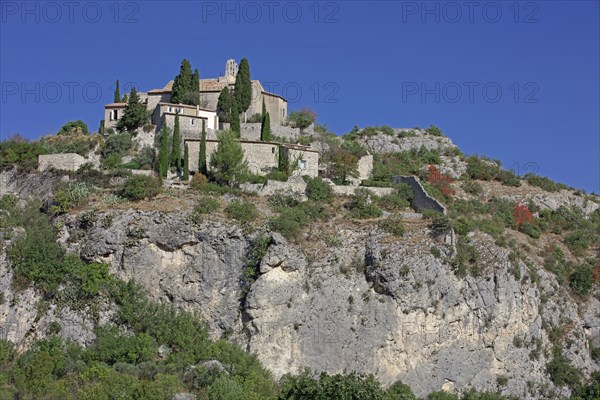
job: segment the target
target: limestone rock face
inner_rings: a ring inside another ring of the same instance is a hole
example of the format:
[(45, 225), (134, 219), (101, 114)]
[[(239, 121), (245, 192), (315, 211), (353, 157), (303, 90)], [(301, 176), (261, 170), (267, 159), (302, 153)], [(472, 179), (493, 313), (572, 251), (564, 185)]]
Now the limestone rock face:
[[(418, 150), (422, 147), (429, 149), (435, 149), (441, 152), (448, 149), (452, 149), (456, 148), (450, 138), (441, 136), (427, 135), (423, 129), (394, 129), (395, 135), (388, 135), (381, 133), (371, 136), (362, 136), (357, 141), (373, 153), (387, 153), (400, 152), (412, 150)], [(414, 136), (402, 137), (401, 132), (409, 132)]]
[[(374, 375), (386, 386), (400, 379), (411, 386), (419, 396), (439, 389), (460, 390), (471, 387), (492, 391), (498, 390), (498, 375), (509, 378), (501, 392), (526, 399), (538, 398), (535, 391), (529, 392), (527, 381), (553, 388), (545, 369), (551, 353), (537, 350), (552, 348), (547, 330), (565, 320), (571, 321), (565, 338), (570, 344), (564, 354), (587, 375), (599, 368), (589, 357), (588, 342), (600, 343), (600, 305), (594, 297), (579, 306), (550, 274), (537, 265), (536, 284), (527, 265), (510, 262), (507, 250), (497, 247), (489, 236), (477, 232), (470, 239), (481, 255), (476, 276), (458, 277), (445, 259), (453, 250), (430, 236), (426, 226), (409, 232), (402, 238), (392, 238), (367, 222), (354, 229), (338, 227), (337, 233), (342, 245), (329, 247), (322, 242), (309, 249), (290, 243), (277, 233), (270, 233), (270, 243), (258, 266), (258, 278), (244, 291), (243, 278), (252, 241), (259, 233), (245, 231), (230, 222), (216, 217), (199, 225), (190, 224), (186, 212), (163, 213), (156, 211), (114, 210), (98, 214), (95, 225), (82, 232), (73, 219), (65, 219), (65, 245), (86, 259), (111, 263), (111, 273), (124, 280), (134, 280), (142, 285), (153, 300), (199, 313), (208, 321), (212, 336), (226, 335), (257, 356), (276, 377), (308, 367), (318, 371), (337, 373), (355, 371)], [(11, 276), (4, 260), (0, 260), (0, 292), (5, 293), (5, 303), (0, 305), (0, 322), (17, 321), (27, 332), (40, 326), (35, 320), (37, 295), (32, 289), (16, 294), (10, 287)], [(49, 322), (64, 317), (78, 322), (72, 331), (80, 336), (82, 344), (89, 343), (91, 330), (84, 315), (68, 311), (49, 310), (41, 320)], [(25, 345), (30, 338), (9, 328), (4, 330), (11, 340)], [(430, 254), (432, 245), (441, 248), (440, 259)], [(108, 310), (103, 321), (111, 319)]]

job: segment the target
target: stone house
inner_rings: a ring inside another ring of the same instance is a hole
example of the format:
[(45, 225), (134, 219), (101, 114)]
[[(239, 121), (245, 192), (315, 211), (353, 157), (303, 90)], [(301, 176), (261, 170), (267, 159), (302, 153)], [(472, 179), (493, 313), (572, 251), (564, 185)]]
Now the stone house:
[(87, 162), (86, 158), (78, 154), (74, 153), (60, 153), (56, 154), (47, 154), (38, 156), (38, 171), (44, 171), (48, 169), (62, 170), (69, 171), (77, 171), (83, 164)]
[[(286, 152), (289, 158), (290, 162), (295, 164), (296, 168), (293, 174), (298, 175), (307, 175), (313, 177), (318, 177), (319, 152), (306, 146), (286, 144), (282, 144), (275, 142), (268, 142), (241, 140), (240, 142), (246, 158), (250, 172), (259, 175), (266, 175), (273, 169), (277, 168), (279, 164), (279, 152)], [(198, 172), (199, 147), (200, 140), (187, 138), (184, 141), (188, 148), (188, 165), (191, 172)], [(206, 159), (207, 165), (209, 165), (211, 156), (218, 146), (218, 140), (206, 140)]]
[[(226, 62), (225, 73), (222, 77), (200, 80), (200, 106), (194, 106), (170, 103), (173, 81), (169, 81), (163, 88), (151, 90), (147, 92), (138, 92), (141, 101), (151, 113), (151, 122), (158, 132), (162, 127), (163, 116), (166, 117), (168, 127), (173, 129), (174, 115), (178, 110), (180, 114), (180, 127), (183, 132), (197, 133), (201, 132), (203, 119), (205, 121), (207, 130), (219, 130), (219, 121), (216, 111), (219, 96), (222, 89), (227, 87), (233, 90), (238, 69), (236, 61), (231, 59)], [(281, 96), (267, 92), (258, 80), (252, 80), (252, 99), (250, 107), (246, 112), (246, 118), (262, 112), (262, 105), (264, 100), (266, 108), (270, 115), (271, 125), (279, 126), (284, 123), (287, 117), (287, 101)], [(127, 103), (110, 103), (105, 106), (104, 115), (105, 129), (115, 129), (119, 119), (123, 116)]]
[[(259, 80), (252, 80), (252, 98), (250, 107), (246, 112), (246, 118), (258, 113), (262, 113), (262, 105), (264, 100), (266, 109), (269, 112), (272, 125), (282, 125), (285, 121), (287, 117), (287, 100), (280, 96), (266, 91), (263, 87)], [(204, 79), (200, 79), (200, 102), (202, 107), (208, 110), (216, 111), (219, 96), (222, 89), (227, 87), (233, 90), (238, 69), (238, 66), (234, 59), (229, 59), (226, 63), (224, 76), (216, 78)], [(169, 102), (174, 80), (170, 80), (163, 88), (159, 89), (150, 90), (146, 95), (148, 99), (148, 109), (154, 109), (159, 102)]]

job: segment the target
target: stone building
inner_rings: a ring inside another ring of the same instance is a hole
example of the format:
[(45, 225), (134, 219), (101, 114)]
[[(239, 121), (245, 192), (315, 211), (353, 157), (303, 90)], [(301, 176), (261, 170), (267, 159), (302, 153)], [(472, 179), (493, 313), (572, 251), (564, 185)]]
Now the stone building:
[(70, 171), (76, 171), (86, 162), (86, 158), (85, 158), (78, 154), (74, 153), (61, 153), (55, 154), (38, 155), (38, 171), (44, 171), (48, 169), (52, 169)]
[[(200, 80), (200, 106), (194, 106), (170, 103), (173, 81), (169, 81), (163, 88), (151, 90), (147, 92), (138, 92), (141, 101), (151, 113), (151, 122), (158, 132), (162, 127), (164, 115), (166, 118), (168, 127), (172, 129), (175, 114), (178, 110), (180, 114), (180, 127), (183, 132), (198, 133), (202, 130), (202, 120), (205, 121), (207, 130), (219, 130), (219, 121), (216, 111), (219, 96), (222, 89), (226, 87), (233, 90), (238, 69), (238, 65), (232, 58), (226, 62), (225, 73), (222, 77)], [(284, 123), (287, 117), (287, 102), (283, 97), (265, 91), (259, 80), (252, 80), (252, 99), (250, 107), (245, 114), (246, 118), (262, 112), (263, 100), (266, 108), (270, 115), (271, 125), (278, 126)], [(119, 120), (124, 114), (127, 103), (110, 103), (105, 106), (104, 115), (105, 129), (115, 129)]]
[[(266, 108), (270, 115), (271, 125), (282, 125), (285, 121), (287, 117), (287, 100), (276, 94), (267, 92), (258, 80), (252, 80), (252, 98), (250, 107), (246, 112), (246, 118), (258, 113), (262, 113), (262, 105), (264, 100)], [(229, 59), (226, 63), (224, 76), (216, 78), (204, 79), (200, 79), (200, 103), (203, 108), (210, 110), (216, 111), (219, 96), (222, 89), (226, 87), (233, 91), (238, 70), (238, 66), (234, 59)], [(151, 90), (147, 93), (149, 109), (153, 109), (160, 102), (168, 102), (170, 97), (174, 80), (170, 80), (163, 88)]]
[[(250, 172), (259, 175), (266, 175), (272, 170), (277, 168), (279, 164), (279, 152), (286, 152), (290, 163), (294, 163), (296, 167), (293, 174), (298, 175), (307, 175), (313, 177), (318, 177), (319, 152), (307, 146), (284, 144), (273, 142), (265, 142), (241, 140), (240, 143), (244, 152), (245, 156)], [(185, 138), (185, 143), (188, 147), (188, 165), (191, 172), (198, 172), (199, 147), (200, 141), (196, 139)], [(206, 158), (207, 165), (209, 165), (211, 156), (218, 146), (218, 140), (206, 140)]]

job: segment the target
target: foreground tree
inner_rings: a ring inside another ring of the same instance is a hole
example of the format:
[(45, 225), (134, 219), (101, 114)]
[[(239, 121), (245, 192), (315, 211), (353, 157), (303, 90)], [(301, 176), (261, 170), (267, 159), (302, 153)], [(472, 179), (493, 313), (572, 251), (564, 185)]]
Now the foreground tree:
[(250, 75), (250, 69), (248, 61), (246, 58), (243, 58), (240, 63), (238, 72), (236, 76), (234, 94), (235, 92), (235, 102), (237, 103), (238, 113), (245, 113), (248, 109), (251, 103), (252, 97), (252, 85)]
[(228, 88), (226, 87), (222, 89), (222, 90), (219, 96), (217, 106), (217, 112), (219, 119), (223, 122), (230, 122), (230, 118), (232, 103), (233, 99)]
[(202, 125), (202, 129), (199, 146), (198, 172), (204, 175), (207, 175), (206, 151), (206, 137), (205, 122), (203, 119)]
[(236, 100), (235, 102), (234, 100), (232, 103), (231, 111), (229, 119), (230, 119), (230, 127), (231, 131), (235, 134), (237, 138), (240, 138), (241, 134), (241, 130), (239, 113)]
[(163, 122), (160, 137), (159, 160), (159, 174), (161, 178), (166, 178), (170, 162), (169, 157), (170, 154), (169, 149), (169, 132), (166, 123)]
[(135, 87), (132, 87), (124, 113), (123, 117), (117, 122), (117, 129), (121, 131), (126, 130), (130, 132), (134, 131), (148, 120), (148, 113), (144, 105), (141, 103)]
[(117, 80), (115, 86), (113, 102), (116, 103), (120, 102), (121, 100), (119, 82), (119, 80)]
[(271, 135), (270, 116), (268, 112), (263, 116), (261, 127), (261, 141), (267, 142), (270, 141)]
[(240, 143), (237, 139), (235, 133), (228, 131), (224, 131), (219, 135), (218, 142), (218, 147), (212, 155), (210, 160), (210, 164), (212, 168), (211, 172), (213, 179), (219, 183), (231, 185), (242, 175), (246, 173), (248, 169), (243, 150)]
[(174, 126), (173, 131), (173, 139), (172, 146), (171, 161), (172, 165), (176, 170), (179, 175), (181, 168), (181, 155), (180, 150), (181, 140), (180, 136), (179, 115), (178, 111), (175, 116)]
[(171, 97), (171, 103), (180, 104), (185, 104), (188, 97), (192, 89), (192, 85), (193, 77), (192, 68), (190, 63), (188, 59), (183, 59), (180, 68), (179, 74), (175, 77), (172, 88)]
[(182, 178), (185, 182), (189, 181), (189, 153), (188, 146), (189, 145), (185, 144), (184, 148), (183, 169), (183, 173)]

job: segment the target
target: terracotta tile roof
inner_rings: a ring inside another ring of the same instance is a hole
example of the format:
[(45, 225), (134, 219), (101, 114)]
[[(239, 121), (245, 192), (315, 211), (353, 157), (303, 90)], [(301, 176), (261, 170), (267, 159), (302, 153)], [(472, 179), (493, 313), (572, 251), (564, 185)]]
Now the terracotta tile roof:
[(119, 103), (113, 103), (107, 104), (106, 103), (105, 108), (111, 108), (126, 107), (128, 103), (125, 103), (121, 102)]

